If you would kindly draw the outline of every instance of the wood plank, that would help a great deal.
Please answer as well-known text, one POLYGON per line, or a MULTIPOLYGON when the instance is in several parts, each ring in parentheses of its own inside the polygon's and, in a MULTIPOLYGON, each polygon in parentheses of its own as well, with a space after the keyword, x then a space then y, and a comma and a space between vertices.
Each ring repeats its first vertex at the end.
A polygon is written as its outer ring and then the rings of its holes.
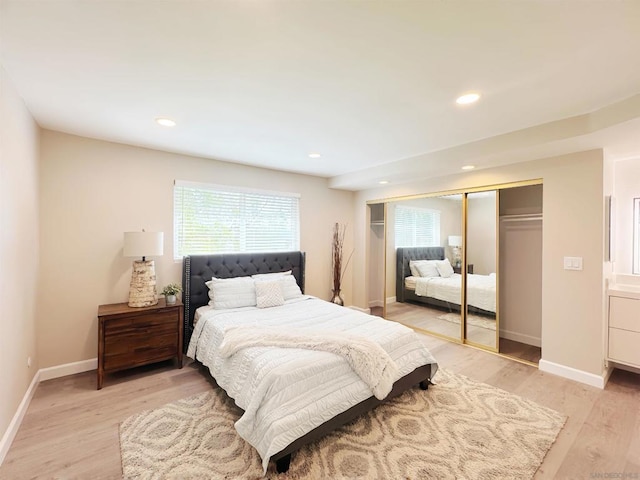
MULTIPOLYGON (((179 370, 172 361, 112 374, 103 390, 95 391, 95 371, 43 382, 39 385, 14 442, 0 470, 0 478, 16 479, 75 478, 121 478, 121 465, 118 432, 118 424, 130 415, 211 389, 213 382, 206 370, 191 363, 179 370)), ((570 416, 567 423, 549 452, 535 478, 540 479, 567 478, 592 478, 591 473, 604 472, 640 473, 640 375, 616 370, 604 391, 542 372, 534 368, 483 351, 429 336, 422 336, 423 341, 430 349, 442 367, 517 394, 570 416)))

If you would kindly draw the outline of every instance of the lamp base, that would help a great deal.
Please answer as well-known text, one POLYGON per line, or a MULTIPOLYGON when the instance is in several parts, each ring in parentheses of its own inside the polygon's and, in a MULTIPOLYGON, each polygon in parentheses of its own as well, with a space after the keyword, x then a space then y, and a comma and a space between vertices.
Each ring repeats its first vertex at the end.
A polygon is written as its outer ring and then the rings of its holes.
POLYGON ((156 283, 155 266, 153 260, 134 261, 131 280, 128 307, 146 307, 156 305, 158 302, 156 291, 156 283))

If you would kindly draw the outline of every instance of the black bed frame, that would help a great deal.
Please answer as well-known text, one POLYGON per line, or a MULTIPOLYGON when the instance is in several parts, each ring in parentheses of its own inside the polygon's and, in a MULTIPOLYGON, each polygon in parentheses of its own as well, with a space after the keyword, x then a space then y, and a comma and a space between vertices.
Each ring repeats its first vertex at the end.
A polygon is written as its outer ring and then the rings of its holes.
MULTIPOLYGON (((230 254, 189 256, 184 258, 183 271, 184 335, 184 349, 186 353, 193 330, 193 322, 196 309, 209 303, 208 289, 205 283, 213 277, 222 278, 242 277, 257 274, 281 272, 291 270, 304 294, 305 260, 305 252, 294 251, 295 252, 230 254)), ((409 388, 419 384, 421 389, 426 390, 431 382, 432 373, 431 365, 424 365, 396 381, 389 395, 383 400, 379 400, 373 396, 363 401, 317 427, 302 437, 296 440, 279 452, 270 458, 276 462, 277 471, 281 473, 288 470, 292 453, 303 446, 320 438, 389 399, 399 395, 409 388)))

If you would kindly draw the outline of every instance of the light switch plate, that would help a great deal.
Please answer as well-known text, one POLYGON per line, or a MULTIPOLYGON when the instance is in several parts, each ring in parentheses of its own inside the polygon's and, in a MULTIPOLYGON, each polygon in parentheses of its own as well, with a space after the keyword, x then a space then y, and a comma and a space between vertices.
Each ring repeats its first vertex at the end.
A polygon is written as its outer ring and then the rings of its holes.
POLYGON ((583 270, 583 258, 581 257, 564 257, 563 261, 564 269, 567 270, 583 270))

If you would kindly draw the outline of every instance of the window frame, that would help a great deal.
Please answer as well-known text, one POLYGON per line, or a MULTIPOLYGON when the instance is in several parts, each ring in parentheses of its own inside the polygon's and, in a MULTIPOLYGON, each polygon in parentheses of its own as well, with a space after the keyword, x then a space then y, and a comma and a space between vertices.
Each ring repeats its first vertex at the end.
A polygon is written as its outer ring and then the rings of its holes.
MULTIPOLYGON (((269 249, 264 251, 274 252, 279 251, 300 251, 300 194, 296 193, 227 185, 198 182, 175 180, 172 193, 173 199, 173 257, 175 262, 182 261, 184 256, 193 255, 208 255, 232 253, 259 253, 264 250, 247 249, 247 243, 241 249, 223 249, 219 251, 201 252, 186 252, 183 240, 183 223, 180 217, 184 211, 184 202, 177 198, 179 189, 193 189, 233 195, 242 197, 241 203, 254 200, 256 196, 266 199, 272 197, 295 200, 292 208, 295 218, 289 218, 294 223, 293 234, 289 237, 292 247, 284 249, 269 249)), ((248 215, 244 212, 239 218, 242 225, 240 228, 246 229, 248 215)), ((239 241, 247 242, 246 236, 239 241)), ((229 204, 236 206, 235 201, 229 204)))

